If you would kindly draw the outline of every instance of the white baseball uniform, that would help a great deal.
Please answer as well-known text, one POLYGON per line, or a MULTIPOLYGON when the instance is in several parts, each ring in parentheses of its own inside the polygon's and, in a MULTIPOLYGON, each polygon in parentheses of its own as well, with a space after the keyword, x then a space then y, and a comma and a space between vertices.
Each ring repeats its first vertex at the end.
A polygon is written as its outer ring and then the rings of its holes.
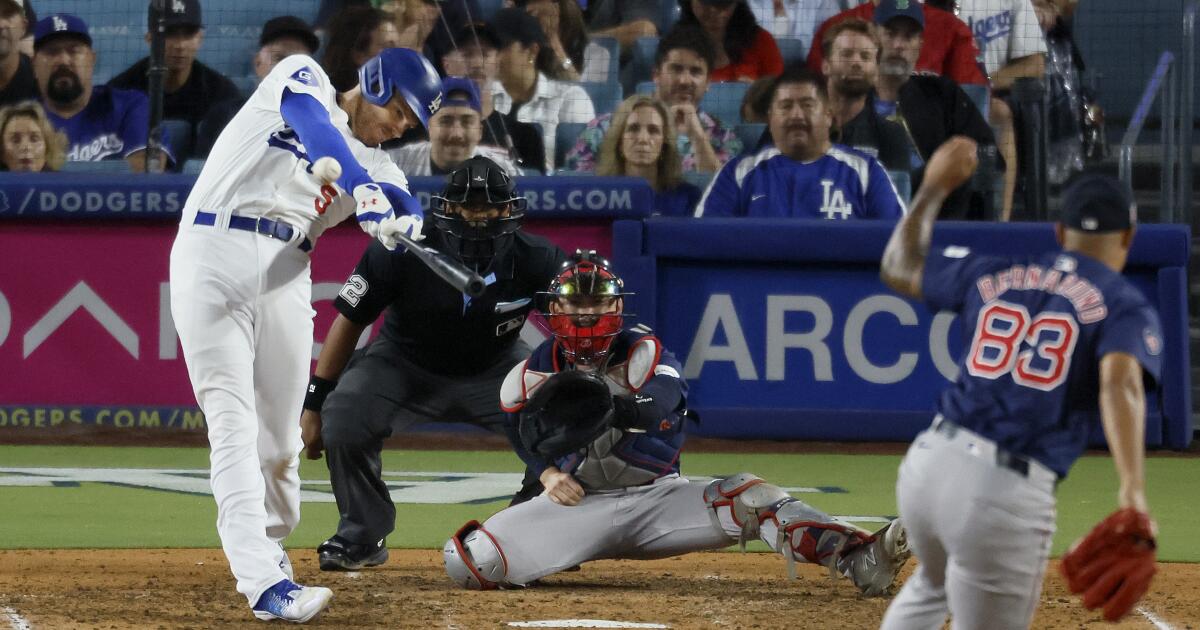
POLYGON ((253 606, 267 588, 287 577, 279 565, 286 557, 279 543, 298 525, 300 515, 298 457, 301 446, 299 420, 312 355, 313 315, 308 252, 322 231, 355 213, 355 198, 331 185, 322 186, 308 171, 311 165, 303 145, 279 113, 284 89, 310 95, 322 104, 355 157, 375 181, 391 183, 407 190, 407 179, 382 150, 367 147, 354 137, 328 77, 311 57, 297 54, 280 62, 221 133, 184 206, 180 228, 170 256, 171 307, 195 395, 207 421, 211 453, 211 482, 218 509, 217 528, 239 590, 253 606), (244 230, 247 223, 257 221, 257 232, 244 230))

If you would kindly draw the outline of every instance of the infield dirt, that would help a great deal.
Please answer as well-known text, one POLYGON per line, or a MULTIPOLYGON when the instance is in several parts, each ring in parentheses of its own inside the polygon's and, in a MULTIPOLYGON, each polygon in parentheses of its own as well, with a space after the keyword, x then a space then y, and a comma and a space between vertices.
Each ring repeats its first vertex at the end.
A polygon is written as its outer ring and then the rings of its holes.
MULTIPOLYGON (((476 629, 507 627, 507 622, 558 619, 594 619, 665 624, 673 628, 801 628, 846 630, 877 627, 888 600, 861 598, 847 580, 831 581, 823 568, 802 565, 800 579, 788 582, 782 558, 769 553, 701 553, 659 561, 598 561, 584 565, 581 571, 551 576, 538 586, 519 590, 476 592, 457 589, 444 574, 440 552, 429 550, 395 550, 386 565, 356 573, 321 573, 311 550, 291 550, 299 582, 328 586, 336 592, 332 605, 310 626, 344 628, 441 628, 476 629)), ((68 628, 139 629, 270 627, 254 620, 244 599, 236 591, 223 555, 215 549, 166 549, 158 550, 0 550, 0 629, 25 621, 31 630, 68 628)), ((1200 628, 1200 564, 1164 564, 1141 608, 1173 629, 1200 628)), ((1068 595, 1051 564, 1034 628, 1155 628, 1149 619, 1137 611, 1120 624, 1106 624, 1068 595)), ((910 561, 905 577, 916 562, 910 561)))

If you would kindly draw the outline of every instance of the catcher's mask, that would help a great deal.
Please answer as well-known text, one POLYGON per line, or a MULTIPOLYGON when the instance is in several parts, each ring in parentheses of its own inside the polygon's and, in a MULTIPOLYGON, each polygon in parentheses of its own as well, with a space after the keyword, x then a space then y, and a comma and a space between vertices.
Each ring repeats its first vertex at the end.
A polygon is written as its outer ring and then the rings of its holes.
POLYGON ((631 294, 624 291, 623 282, 612 270, 607 260, 599 257, 595 251, 577 250, 552 282, 548 292, 544 315, 552 332, 569 361, 576 366, 600 366, 606 361, 611 344, 622 328, 624 297, 631 294))
POLYGON ((465 161, 447 176, 446 184, 441 194, 432 196, 434 224, 445 246, 445 251, 482 275, 490 271, 494 261, 512 246, 516 232, 520 229, 528 201, 523 197, 514 196, 513 182, 501 167, 487 157, 475 156, 465 161))

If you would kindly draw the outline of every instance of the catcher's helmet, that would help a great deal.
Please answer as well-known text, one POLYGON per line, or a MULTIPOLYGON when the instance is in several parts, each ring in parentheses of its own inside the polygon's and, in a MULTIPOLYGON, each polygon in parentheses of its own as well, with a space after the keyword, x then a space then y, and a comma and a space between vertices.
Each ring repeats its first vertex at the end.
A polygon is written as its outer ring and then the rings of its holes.
POLYGON ((446 251, 481 274, 487 273, 495 259, 511 247, 524 217, 528 201, 524 197, 515 196, 513 181, 502 168, 489 158, 476 156, 466 160, 447 176, 445 187, 440 195, 433 195, 432 202, 434 224, 444 242, 446 251), (502 211, 500 216, 484 220, 469 220, 454 210, 454 206, 465 206, 472 209, 494 209, 502 211))
POLYGON ((594 251, 577 250, 553 281, 546 295, 546 309, 543 313, 559 345, 570 362, 579 365, 591 366, 601 364, 606 360, 611 344, 623 326, 623 298, 630 294, 624 291, 623 281, 612 269, 609 263, 594 251), (610 311, 597 312, 610 299, 613 303, 610 311))
POLYGON ((395 93, 399 93, 419 119, 423 127, 428 127, 428 121, 441 107, 443 96, 443 86, 438 73, 429 61, 418 52, 403 48, 386 48, 359 68, 359 83, 363 97, 369 102, 377 106, 385 106, 395 93))

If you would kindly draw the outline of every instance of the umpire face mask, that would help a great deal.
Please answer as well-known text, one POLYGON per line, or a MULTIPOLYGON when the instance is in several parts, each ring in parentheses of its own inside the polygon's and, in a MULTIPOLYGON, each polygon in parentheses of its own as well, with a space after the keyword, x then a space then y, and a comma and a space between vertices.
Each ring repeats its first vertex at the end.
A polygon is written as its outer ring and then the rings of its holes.
POLYGON ((520 229, 527 205, 526 198, 513 196, 511 180, 502 169, 486 158, 476 157, 468 160, 448 176, 447 184, 442 195, 433 197, 433 211, 434 223, 446 252, 482 275, 491 272, 494 261, 512 247, 516 232, 520 229))

